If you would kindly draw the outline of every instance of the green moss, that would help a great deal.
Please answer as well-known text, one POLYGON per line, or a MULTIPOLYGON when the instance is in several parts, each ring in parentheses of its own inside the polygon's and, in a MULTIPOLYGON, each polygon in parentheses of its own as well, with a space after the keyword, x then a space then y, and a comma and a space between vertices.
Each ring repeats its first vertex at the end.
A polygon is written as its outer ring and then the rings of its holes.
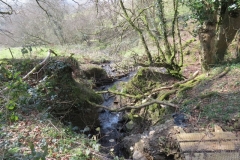
POLYGON ((127 114, 126 113, 124 119, 133 121, 134 122, 138 123, 142 121, 142 117, 139 115, 133 112, 135 112, 135 110, 131 112, 127 114))
POLYGON ((160 69, 159 68, 149 67, 143 67, 139 69, 137 73, 132 79, 132 80, 128 82, 124 88, 125 92, 130 94, 137 95, 141 95, 144 93, 146 93, 151 90, 157 87, 161 87, 161 86, 165 85, 171 80, 176 80, 176 78, 171 75, 170 75, 167 73, 162 73, 160 69))
POLYGON ((159 107, 158 104, 153 104, 149 106, 148 111, 153 112, 159 107))
POLYGON ((181 84, 178 86, 179 90, 177 92, 177 96, 179 97, 183 97, 184 96, 184 92, 190 89, 191 89, 198 84, 201 80, 202 79, 194 79, 192 80, 187 82, 183 84, 181 84))
POLYGON ((169 91, 163 94, 159 94, 157 99, 160 100, 160 101, 169 99, 169 96, 174 93, 176 92, 176 90, 173 90, 169 91))
POLYGON ((96 65, 85 65, 87 66, 83 66, 82 65, 84 74, 88 79, 93 78, 98 79, 107 77, 107 75, 106 71, 102 68, 96 65))
POLYGON ((72 122, 72 124, 80 128, 84 128, 86 126, 95 126, 99 125, 98 120, 98 114, 97 109, 90 105, 87 101, 93 102, 98 104, 102 102, 102 97, 94 92, 93 90, 88 87, 88 85, 83 82, 79 83, 74 80, 72 76, 72 70, 73 72, 72 66, 68 65, 68 61, 61 60, 55 59, 57 60, 53 60, 45 66, 43 74, 40 78, 41 82, 36 86, 37 92, 38 90, 40 96, 38 98, 42 101, 40 107, 45 108, 51 106, 51 110, 50 112, 54 115, 59 116, 63 116, 65 120, 72 122), (45 99, 43 101, 40 99, 45 99))
POLYGON ((151 120, 153 124, 161 120, 162 118, 165 114, 165 108, 160 107, 159 104, 154 104, 150 106, 149 107, 147 111, 148 112, 147 119, 151 120))

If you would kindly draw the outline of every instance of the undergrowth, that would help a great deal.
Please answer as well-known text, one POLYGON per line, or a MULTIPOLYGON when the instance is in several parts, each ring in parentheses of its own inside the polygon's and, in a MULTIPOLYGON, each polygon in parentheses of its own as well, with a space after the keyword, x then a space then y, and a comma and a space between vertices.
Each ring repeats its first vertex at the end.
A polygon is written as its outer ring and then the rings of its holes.
MULTIPOLYGON (((0 138, 0 159, 8 159, 10 160, 21 159, 25 160, 30 159, 36 160, 53 159, 68 159, 75 160, 94 159, 98 159, 96 155, 101 155, 99 151, 100 149, 100 144, 98 144, 97 137, 98 134, 94 135, 90 138, 84 134, 81 134, 74 132, 74 128, 71 124, 67 125, 63 125, 60 120, 53 117, 48 111, 49 108, 38 108, 41 106, 42 100, 38 99, 39 100, 34 99, 35 94, 28 83, 22 79, 24 73, 19 72, 15 67, 14 64, 6 63, 3 60, 0 64, 0 138)), ((24 59, 21 64, 25 63, 24 59)))

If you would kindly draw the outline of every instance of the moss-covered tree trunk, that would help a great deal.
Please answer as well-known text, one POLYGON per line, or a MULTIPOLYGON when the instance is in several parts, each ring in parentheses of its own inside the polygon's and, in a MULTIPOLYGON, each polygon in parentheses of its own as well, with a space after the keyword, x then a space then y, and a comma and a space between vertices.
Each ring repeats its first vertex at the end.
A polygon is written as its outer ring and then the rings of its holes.
POLYGON ((221 26, 219 35, 219 39, 216 45, 216 57, 219 62, 224 60, 224 56, 226 55, 227 49, 229 45, 233 40, 237 32, 240 28, 240 15, 239 17, 240 11, 236 12, 236 16, 235 18, 233 14, 231 17, 231 14, 227 11, 226 11, 222 21, 222 25, 221 26))
POLYGON ((166 49, 166 54, 168 58, 168 60, 170 60, 171 54, 171 49, 170 44, 168 40, 167 27, 166 18, 164 14, 164 7, 163 0, 157 0, 156 5, 157 3, 156 7, 157 5, 158 16, 160 20, 161 25, 160 23, 161 30, 163 37, 164 45, 166 49))
POLYGON ((215 63, 215 40, 216 24, 215 24, 211 22, 206 22, 206 23, 205 27, 200 29, 199 32, 199 38, 201 45, 201 57, 202 69, 205 71, 209 70, 210 65, 215 63))

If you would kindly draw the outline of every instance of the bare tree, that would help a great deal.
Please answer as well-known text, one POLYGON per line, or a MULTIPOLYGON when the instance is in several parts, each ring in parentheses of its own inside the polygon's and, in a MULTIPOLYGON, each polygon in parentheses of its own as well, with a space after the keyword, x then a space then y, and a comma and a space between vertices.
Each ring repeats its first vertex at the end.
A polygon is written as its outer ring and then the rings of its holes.
POLYGON ((13 13, 13 9, 11 5, 6 2, 7 1, 0 0, 0 5, 4 7, 2 8, 0 8, 0 14, 3 15, 11 15, 13 13))

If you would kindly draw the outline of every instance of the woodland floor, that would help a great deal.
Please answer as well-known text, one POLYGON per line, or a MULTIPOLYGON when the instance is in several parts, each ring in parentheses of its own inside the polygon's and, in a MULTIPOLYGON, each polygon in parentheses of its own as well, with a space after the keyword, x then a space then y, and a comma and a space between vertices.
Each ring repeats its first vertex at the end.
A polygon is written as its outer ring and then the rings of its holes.
MULTIPOLYGON (((183 69, 183 75, 188 78, 195 72, 198 70, 200 71, 199 76, 204 76, 204 78, 194 87, 185 91, 180 97, 174 97, 174 103, 178 103, 181 106, 179 111, 187 115, 188 120, 187 125, 184 129, 187 132, 199 132, 207 130, 212 131, 214 130, 214 124, 216 124, 223 128, 224 131, 233 131, 240 134, 240 65, 239 63, 215 67, 207 73, 201 73, 201 65, 197 62, 192 62, 183 69), (226 67, 230 70, 220 77, 216 76, 222 73, 226 67)), ((56 159, 67 160, 70 156, 80 154, 83 152, 76 148, 70 152, 66 150, 81 145, 83 138, 78 136, 74 135, 67 136, 65 128, 64 130, 59 122, 54 123, 46 119, 46 113, 41 113, 36 111, 32 111, 27 114, 22 113, 19 121, 18 122, 6 125, 1 125, 0 142, 0 156, 6 154, 12 154, 15 158, 14 154, 24 155, 28 155, 32 152, 29 147, 29 142, 33 143, 37 154, 44 154, 44 145, 48 143, 48 154, 49 160, 56 159), (1 149, 7 142, 11 146, 11 150, 7 152, 1 149), (69 137, 68 139, 62 139, 63 135, 69 137), (17 143, 21 143, 23 147, 18 147, 17 143)), ((90 147, 93 144, 89 144, 90 147)))
MULTIPOLYGON (((240 98, 240 64, 233 64, 229 65, 225 65, 213 68, 210 72, 201 74, 206 76, 206 78, 192 88, 184 92, 184 94, 178 100, 181 106, 181 111, 187 114, 189 120, 188 125, 185 129, 186 132, 195 132, 208 130, 210 131, 214 131, 214 124, 219 125, 223 130, 228 131, 235 131, 240 133, 240 98), (219 77, 215 76, 220 74, 227 68, 230 70, 225 74, 219 77)), ((184 69, 183 74, 187 77, 197 70, 201 70, 200 64, 191 64, 184 69)))

